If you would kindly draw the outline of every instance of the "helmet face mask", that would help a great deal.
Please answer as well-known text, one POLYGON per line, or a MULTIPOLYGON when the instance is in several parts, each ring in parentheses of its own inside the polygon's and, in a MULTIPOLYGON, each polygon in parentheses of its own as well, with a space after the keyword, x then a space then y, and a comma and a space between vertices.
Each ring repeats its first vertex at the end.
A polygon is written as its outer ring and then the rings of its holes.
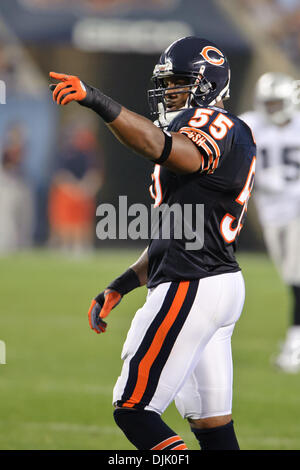
POLYGON ((207 40, 194 37, 186 37, 172 43, 161 56, 154 69, 152 79, 156 87, 148 91, 148 98, 151 115, 158 119, 160 123, 173 120, 174 109, 168 109, 167 100, 166 98, 168 94, 180 94, 185 93, 187 97, 184 104, 179 108, 177 108, 177 112, 183 109, 200 106, 212 106, 222 99, 227 99, 229 95, 230 71, 228 62, 225 56, 214 44, 207 40), (164 79, 176 79, 182 78, 186 80, 186 84, 169 87, 165 87, 164 79))
MULTIPOLYGON (((168 112, 167 98, 168 94, 183 95, 188 95, 183 106, 179 109, 190 108, 194 102, 197 107, 197 100, 199 100, 201 96, 205 96, 213 86, 203 77, 200 81, 197 77, 197 83, 194 82, 170 87, 165 86, 163 82, 164 79, 156 79, 155 88, 148 91, 148 96, 151 113, 154 117, 157 113, 157 104, 162 102, 165 112, 168 112)), ((191 80, 186 77, 182 77, 184 79, 190 82, 191 80)), ((181 78, 180 76, 176 76, 176 78, 181 78)))

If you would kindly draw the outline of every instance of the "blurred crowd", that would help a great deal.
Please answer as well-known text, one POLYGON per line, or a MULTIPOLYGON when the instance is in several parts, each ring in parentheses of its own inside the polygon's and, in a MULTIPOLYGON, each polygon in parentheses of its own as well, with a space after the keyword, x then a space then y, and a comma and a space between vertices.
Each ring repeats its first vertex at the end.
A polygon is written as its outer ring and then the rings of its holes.
POLYGON ((1 154, 0 179, 0 252, 12 251, 32 245, 33 227, 34 207, 33 194, 30 186, 26 180, 23 169, 26 141, 25 129, 22 123, 12 123, 3 139, 1 154))
POLYGON ((48 244, 53 247, 75 253, 81 253, 94 248, 94 227, 97 195, 103 183, 104 176, 104 159, 96 129, 88 122, 83 121, 80 115, 71 123, 59 125, 59 118, 56 107, 52 102, 47 81, 42 85, 41 77, 27 80, 25 76, 38 77, 31 69, 24 73, 24 69, 28 68, 28 63, 15 45, 0 45, 0 78, 5 85, 6 97, 0 116, 0 253, 12 252, 40 244, 48 244), (22 67, 23 58, 27 66, 22 67))
POLYGON ((52 178, 50 183, 48 203, 48 212, 50 232, 49 237, 49 242, 52 247, 76 254, 86 253, 92 249, 94 242, 96 205, 97 195, 102 186, 104 178, 104 161, 103 154, 96 135, 87 125, 77 123, 63 130, 61 137, 52 178))
POLYGON ((296 66, 300 66, 300 0, 239 0, 242 6, 247 9, 258 29, 261 28, 270 36, 271 40, 275 41, 286 53, 290 60, 292 60, 296 66))
MULTIPOLYGON (((75 8, 81 7, 86 8, 97 10, 102 10, 116 8, 128 7, 137 6, 150 7, 155 7, 160 6, 165 8, 177 1, 175 0, 72 0, 72 7, 75 8)), ((44 8, 62 8, 71 6, 69 0, 20 0, 23 4, 31 7, 44 8)))
MULTIPOLYGON (((62 130, 53 161, 53 165, 46 189, 46 203, 44 207, 48 224, 48 236, 46 242, 51 247, 68 253, 79 254, 89 252, 94 246, 95 220, 97 197, 98 193, 102 186, 104 178, 104 158, 95 131, 84 124, 77 123, 62 130)), ((14 122, 8 127, 2 138, 0 173, 0 253, 5 253, 30 247, 35 245, 35 233, 36 225, 40 223, 39 216, 39 194, 32 185, 24 169, 24 161, 27 153, 26 128, 26 122, 14 122)))

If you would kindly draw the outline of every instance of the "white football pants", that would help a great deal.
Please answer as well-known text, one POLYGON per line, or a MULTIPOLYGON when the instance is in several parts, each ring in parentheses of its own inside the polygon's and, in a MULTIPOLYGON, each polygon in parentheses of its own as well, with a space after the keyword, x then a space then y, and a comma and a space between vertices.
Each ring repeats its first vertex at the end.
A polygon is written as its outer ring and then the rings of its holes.
POLYGON ((122 350, 123 369, 114 389, 113 403, 123 407, 150 410, 161 414, 174 399, 177 407, 182 416, 196 419, 200 418, 230 414, 232 403, 232 383, 233 373, 231 349, 231 338, 236 322, 239 318, 243 307, 245 294, 243 276, 240 272, 217 275, 196 281, 168 282, 149 290, 145 304, 135 315, 122 350))

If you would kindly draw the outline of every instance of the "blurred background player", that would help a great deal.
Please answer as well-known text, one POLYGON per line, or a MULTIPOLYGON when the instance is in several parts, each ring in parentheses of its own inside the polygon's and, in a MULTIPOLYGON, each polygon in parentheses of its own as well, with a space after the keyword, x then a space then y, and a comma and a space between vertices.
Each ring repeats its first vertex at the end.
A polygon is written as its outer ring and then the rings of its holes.
POLYGON ((13 123, 8 127, 2 150, 2 154, 0 160, 0 218, 1 222, 0 231, 0 252, 5 253, 31 247, 33 242, 33 229, 34 203, 32 191, 24 173, 24 158, 26 151, 26 135, 24 127, 19 123, 13 123))
POLYGON ((255 110, 244 113, 241 117, 252 129, 257 143, 258 156, 255 194, 254 198, 267 249, 271 257, 278 269, 283 280, 289 289, 292 300, 290 326, 287 331, 286 338, 279 355, 275 359, 275 364, 285 372, 300 372, 300 366, 300 132, 300 113, 297 108, 297 103, 299 91, 297 82, 290 76, 280 73, 265 73, 258 80, 255 91, 255 110))
POLYGON ((74 254, 84 253, 92 249, 94 242, 94 225, 96 206, 96 196, 103 183, 103 156, 96 136, 89 126, 82 124, 75 124, 64 131, 62 138, 63 143, 58 154, 56 168, 50 189, 49 204, 50 245, 74 254))

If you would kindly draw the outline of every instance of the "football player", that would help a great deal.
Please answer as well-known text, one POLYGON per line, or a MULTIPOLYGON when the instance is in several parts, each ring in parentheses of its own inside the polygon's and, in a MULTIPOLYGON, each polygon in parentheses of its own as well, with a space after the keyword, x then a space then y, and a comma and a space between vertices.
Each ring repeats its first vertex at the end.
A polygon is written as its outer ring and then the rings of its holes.
POLYGON ((249 111, 240 116, 253 130, 255 137, 258 151, 255 202, 267 249, 283 280, 288 287, 293 301, 291 316, 285 340, 279 353, 274 359, 275 365, 285 372, 300 372, 300 220, 300 114, 297 108, 297 104, 299 92, 299 83, 289 76, 281 73, 265 73, 258 80, 255 90, 255 106, 253 111, 249 111))
POLYGON ((161 205, 204 205, 204 238, 196 249, 190 249, 185 233, 179 238, 174 236, 175 228, 173 219, 169 239, 153 237, 141 257, 92 301, 89 311, 90 326, 97 334, 106 330, 106 316, 131 290, 146 284, 149 290, 145 303, 137 312, 130 327, 122 352, 123 368, 114 388, 113 397, 115 421, 136 449, 167 450, 187 449, 182 439, 161 419, 161 415, 173 400, 182 416, 187 419, 203 450, 239 450, 239 445, 235 433, 232 417, 232 371, 231 336, 244 304, 244 283, 240 268, 235 258, 236 243, 244 221, 254 179, 255 165, 255 146, 250 129, 244 122, 224 109, 223 101, 229 97, 230 69, 226 56, 213 42, 196 37, 185 37, 171 44, 161 56, 153 72, 154 88, 149 91, 149 102, 155 123, 125 108, 93 87, 84 83, 77 77, 50 72, 51 77, 60 81, 57 86, 51 85, 54 100, 62 106, 74 100, 94 110, 103 118, 108 127, 121 142, 154 164, 150 193, 154 200, 154 210, 160 210, 161 205))

